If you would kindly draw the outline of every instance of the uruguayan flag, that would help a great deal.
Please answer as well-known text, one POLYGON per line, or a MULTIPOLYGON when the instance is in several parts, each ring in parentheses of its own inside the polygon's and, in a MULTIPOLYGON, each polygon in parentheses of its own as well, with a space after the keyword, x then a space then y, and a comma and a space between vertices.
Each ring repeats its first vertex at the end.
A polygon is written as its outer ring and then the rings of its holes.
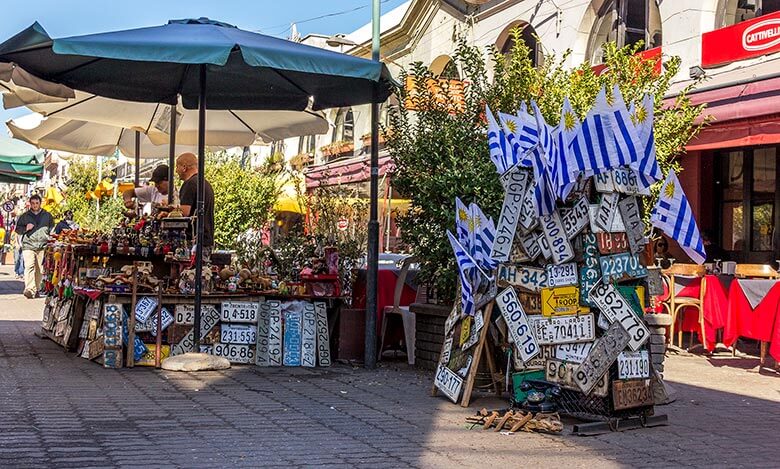
POLYGON ((554 160, 557 149, 552 135, 554 130, 546 123, 542 114, 536 103, 532 101, 539 143, 530 151, 531 160, 534 171, 534 198, 537 215, 541 217, 552 213, 555 209, 555 194, 551 180, 550 167, 550 161, 554 160))
POLYGON ((529 168, 532 164, 530 159, 521 157, 538 144, 538 132, 533 117, 526 114, 519 116, 499 113, 499 119, 512 149, 512 165, 508 165, 508 169, 518 163, 529 168))
POLYGON ((503 130, 496 120, 489 107, 486 105, 485 110, 487 121, 487 132, 490 158, 496 167, 498 173, 503 174, 508 168, 506 163, 512 159, 512 150, 503 130))
POLYGON ((470 316, 474 314, 474 303, 472 277, 479 278, 479 269, 475 261, 466 251, 448 229, 447 234, 457 262, 461 287, 462 314, 470 316))
POLYGON ((638 161, 630 165, 632 169, 636 170, 638 176, 638 180, 642 189, 647 188, 655 182, 661 180, 663 176, 657 161, 653 127, 654 123, 654 97, 649 93, 644 96, 642 101, 642 105, 634 110, 631 114, 634 116, 634 120, 642 150, 638 161))
POLYGON ((651 214, 651 221, 652 225, 659 228, 668 236, 675 240, 690 258, 698 264, 703 264, 706 256, 702 240, 689 203, 682 189, 674 171, 670 171, 659 194, 659 198, 651 214))
POLYGON ((459 243, 465 247, 473 257, 473 253, 469 248, 473 243, 473 229, 469 228, 473 224, 471 212, 469 207, 465 205, 459 197, 456 197, 456 215, 455 219, 456 233, 459 243))
POLYGON ((551 177, 554 187, 554 191, 560 200, 565 200, 573 188, 576 184, 578 175, 580 170, 572 165, 568 157, 570 150, 570 144, 576 136, 579 129, 580 123, 578 118, 574 112, 568 98, 564 98, 561 117, 559 124, 552 134, 557 148, 554 158, 550 161, 551 173, 551 177))
POLYGON ((573 171, 581 172, 585 178, 621 166, 618 158, 612 126, 613 117, 611 108, 607 102, 605 91, 602 87, 596 98, 595 103, 582 122, 575 137, 571 142, 568 150, 565 155, 568 167, 573 171))
POLYGON ((498 267, 498 262, 490 257, 496 234, 496 228, 493 220, 485 215, 481 209, 477 204, 471 203, 470 208, 473 223, 475 251, 475 255, 473 257, 481 269, 488 272, 498 267))
POLYGON ((617 155, 617 160, 620 166, 624 166, 633 163, 638 162, 641 151, 640 144, 640 140, 618 85, 614 85, 612 92, 612 104, 611 108, 612 116, 612 127, 617 155))

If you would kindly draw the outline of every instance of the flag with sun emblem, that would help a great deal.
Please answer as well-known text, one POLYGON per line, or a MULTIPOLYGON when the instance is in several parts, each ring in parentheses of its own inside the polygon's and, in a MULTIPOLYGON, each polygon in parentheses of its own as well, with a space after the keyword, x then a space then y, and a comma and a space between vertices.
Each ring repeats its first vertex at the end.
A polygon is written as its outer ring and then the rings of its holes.
POLYGON ((638 180, 642 189, 647 188, 655 182, 662 179, 663 175, 657 161, 653 127, 654 123, 654 97, 650 94, 645 94, 643 98, 641 106, 636 107, 633 113, 633 118, 641 145, 642 151, 637 162, 630 165, 632 169, 636 170, 638 174, 638 180))
POLYGON ((641 151, 641 143, 635 126, 631 118, 618 85, 614 85, 612 92, 608 97, 611 106, 613 135, 617 152, 617 162, 622 166, 638 162, 641 151))
POLYGON ((498 267, 498 262, 493 259, 490 255, 492 250, 496 234, 496 228, 493 220, 485 215, 480 207, 476 204, 472 203, 469 208, 471 213, 473 230, 474 250, 474 259, 482 270, 489 272, 498 267))
POLYGON ((452 234, 448 229, 447 235, 455 256, 457 264, 461 286, 461 299, 462 313, 471 317, 474 313, 474 285, 478 286, 482 273, 475 261, 452 234))
POLYGON ((499 119, 512 149, 513 154, 512 165, 508 165, 508 169, 517 164, 527 167, 531 167, 533 163, 531 159, 523 156, 538 144, 539 138, 536 123, 533 117, 525 113, 518 112, 518 115, 514 115, 499 113, 499 119))
POLYGON ((706 256, 699 230, 694 219, 691 207, 674 172, 670 171, 660 192, 658 200, 651 214, 651 223, 677 242, 689 257, 698 264, 704 263, 706 256))
POLYGON ((456 233, 459 243, 465 247, 469 252, 469 254, 473 256, 473 252, 470 248, 473 244, 473 229, 470 227, 473 226, 473 222, 470 208, 465 205, 457 196, 455 200, 456 204, 456 233))
POLYGON ((513 160, 512 153, 512 149, 501 126, 499 125, 489 107, 486 104, 485 111, 487 122, 487 132, 490 158, 499 174, 503 174, 509 167, 506 165, 513 160))
POLYGON ((570 150, 569 146, 571 142, 576 136, 579 129, 580 122, 573 109, 567 96, 563 103, 562 112, 558 127, 555 130, 553 134, 557 148, 554 159, 550 160, 552 180, 555 192, 560 200, 565 200, 575 185, 579 173, 579 169, 572 166, 567 156, 570 150))
POLYGON ((532 161, 532 165, 534 172, 534 199, 537 216, 546 216, 552 213, 555 209, 555 194, 552 182, 553 175, 550 172, 550 162, 556 159, 557 146, 553 137, 553 128, 547 124, 541 112, 536 103, 532 101, 531 104, 534 111, 534 117, 536 122, 538 135, 538 145, 531 151, 532 161))

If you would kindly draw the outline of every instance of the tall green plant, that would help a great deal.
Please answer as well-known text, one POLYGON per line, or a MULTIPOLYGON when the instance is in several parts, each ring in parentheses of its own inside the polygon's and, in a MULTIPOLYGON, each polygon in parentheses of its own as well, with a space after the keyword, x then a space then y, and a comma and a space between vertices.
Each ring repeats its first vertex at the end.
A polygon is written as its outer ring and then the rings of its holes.
POLYGON ((396 90, 401 103, 411 102, 417 110, 413 112, 402 107, 390 116, 390 129, 387 145, 396 165, 393 184, 410 202, 410 209, 398 219, 404 242, 421 261, 420 280, 435 288, 442 299, 453 299, 456 277, 455 264, 445 231, 454 229, 454 198, 459 195, 466 203, 477 202, 490 217, 498 218, 503 192, 495 168, 490 161, 486 135, 485 103, 495 112, 513 113, 523 103, 535 99, 548 123, 555 124, 559 120, 564 97, 568 96, 576 112, 583 117, 591 107, 601 86, 618 84, 627 102, 638 101, 646 91, 655 95, 655 132, 657 155, 662 171, 680 168, 674 157, 684 153, 684 146, 701 128, 693 122, 701 112, 702 106, 693 106, 687 96, 693 84, 682 90, 671 107, 663 108, 663 100, 672 78, 679 70, 680 58, 668 57, 660 74, 655 71, 655 64, 634 55, 640 46, 618 48, 613 44, 605 45, 605 62, 608 72, 598 75, 587 62, 573 69, 564 67, 569 51, 558 57, 546 56, 544 66, 534 67, 519 30, 514 30, 515 47, 505 56, 492 46, 486 56, 492 62, 493 76, 488 76, 486 57, 480 49, 460 40, 453 58, 466 84, 461 107, 447 91, 434 95, 426 83, 435 77, 420 63, 411 64, 410 69, 399 74, 401 84, 411 75, 415 84, 414 93, 404 88, 396 90))

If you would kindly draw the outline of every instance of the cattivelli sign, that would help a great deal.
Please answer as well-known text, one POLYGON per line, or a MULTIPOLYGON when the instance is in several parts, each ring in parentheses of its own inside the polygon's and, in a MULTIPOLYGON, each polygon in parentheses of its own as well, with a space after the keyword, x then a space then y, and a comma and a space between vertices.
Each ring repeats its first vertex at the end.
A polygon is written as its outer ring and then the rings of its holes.
POLYGON ((703 34, 702 39, 702 67, 714 67, 732 62, 760 56, 780 51, 780 12, 778 12, 703 34))

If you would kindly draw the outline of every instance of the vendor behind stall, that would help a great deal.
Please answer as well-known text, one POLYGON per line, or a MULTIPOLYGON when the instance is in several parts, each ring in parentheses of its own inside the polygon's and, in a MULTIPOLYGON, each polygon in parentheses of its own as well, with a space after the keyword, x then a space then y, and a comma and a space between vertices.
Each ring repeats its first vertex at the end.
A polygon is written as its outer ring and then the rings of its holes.
MULTIPOLYGON (((197 197, 197 185, 198 163, 196 154, 187 152, 182 154, 177 158, 176 165, 176 171, 179 177, 184 181, 179 193, 181 213, 185 216, 195 216, 197 197)), ((212 187, 208 181, 204 181, 205 185, 204 204, 204 236, 203 257, 204 261, 209 261, 214 241, 214 193, 212 187)))
POLYGON ((154 185, 149 185, 142 187, 126 190, 123 194, 125 206, 130 209, 134 207, 134 203, 133 199, 135 198, 139 207, 149 204, 156 204, 161 205, 166 203, 169 189, 168 173, 169 169, 167 165, 159 165, 153 171, 150 181, 154 185))

